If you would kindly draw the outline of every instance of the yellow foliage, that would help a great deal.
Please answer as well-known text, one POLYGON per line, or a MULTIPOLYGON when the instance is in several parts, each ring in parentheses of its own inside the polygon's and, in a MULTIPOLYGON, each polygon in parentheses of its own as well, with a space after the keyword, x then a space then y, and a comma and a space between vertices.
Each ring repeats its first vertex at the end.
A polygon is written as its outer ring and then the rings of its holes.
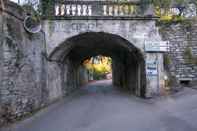
POLYGON ((171 9, 167 9, 165 10, 157 6, 156 8, 155 6, 155 12, 156 16, 160 17, 160 20, 163 21, 170 21, 175 19, 177 18, 181 19, 178 17, 181 17, 174 14, 173 13, 173 12, 169 10, 171 9))
POLYGON ((91 59, 85 60, 83 64, 84 64, 84 65, 88 70, 93 71, 98 73, 103 74, 111 72, 111 62, 109 62, 109 58, 108 57, 104 57, 102 56, 100 61, 97 63, 92 63, 91 59))
POLYGON ((173 16, 171 15, 164 15, 160 17, 160 20, 169 21, 173 19, 173 16))
POLYGON ((104 64, 101 63, 99 64, 94 64, 93 67, 96 72, 101 73, 107 73, 111 72, 111 65, 110 65, 106 63, 102 63, 104 64))

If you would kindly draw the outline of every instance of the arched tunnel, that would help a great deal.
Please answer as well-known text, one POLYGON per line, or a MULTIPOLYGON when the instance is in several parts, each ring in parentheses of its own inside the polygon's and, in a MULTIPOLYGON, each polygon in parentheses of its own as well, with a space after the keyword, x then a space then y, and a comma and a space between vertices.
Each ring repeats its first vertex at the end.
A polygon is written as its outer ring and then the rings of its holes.
POLYGON ((117 35, 101 32, 87 32, 72 37, 68 39, 61 44, 50 54, 49 59, 57 61, 62 63, 61 72, 63 77, 63 81, 62 83, 63 89, 67 90, 71 90, 76 89, 81 86, 80 77, 84 77, 79 74, 79 70, 84 60, 93 56, 102 55, 107 56, 112 58, 112 66, 113 78, 112 82, 114 87, 117 87, 122 89, 127 90, 138 96, 144 97, 146 92, 146 82, 145 65, 145 61, 142 52, 131 43, 127 40, 117 35))

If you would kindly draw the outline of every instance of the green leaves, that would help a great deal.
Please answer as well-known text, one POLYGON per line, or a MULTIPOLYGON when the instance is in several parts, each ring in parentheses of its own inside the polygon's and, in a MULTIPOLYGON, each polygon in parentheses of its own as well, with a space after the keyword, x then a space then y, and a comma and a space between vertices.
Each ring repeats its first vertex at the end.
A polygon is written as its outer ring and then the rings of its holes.
POLYGON ((169 8, 172 2, 172 0, 152 0, 152 2, 154 5, 154 6, 162 8, 169 8))
POLYGON ((197 64, 197 57, 193 55, 195 54, 192 53, 192 48, 191 47, 187 47, 186 49, 185 47, 184 56, 185 62, 189 64, 197 64))

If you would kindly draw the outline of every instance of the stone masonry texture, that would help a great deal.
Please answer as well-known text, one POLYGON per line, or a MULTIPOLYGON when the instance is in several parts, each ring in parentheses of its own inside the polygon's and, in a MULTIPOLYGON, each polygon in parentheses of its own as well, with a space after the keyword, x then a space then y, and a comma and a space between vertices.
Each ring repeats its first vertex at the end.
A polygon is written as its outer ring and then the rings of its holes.
POLYGON ((195 20, 190 20, 190 21, 173 24, 166 25, 166 24, 160 26, 160 32, 163 37, 163 39, 170 42, 170 51, 168 54, 171 62, 169 63, 168 68, 169 66, 169 71, 172 76, 176 77, 177 81, 182 80, 196 81, 197 79, 197 66, 195 62, 197 58, 197 21, 195 20), (190 48, 193 59, 191 61, 193 62, 188 62, 187 54, 185 54, 185 53, 188 48, 190 48))
MULTIPOLYGON (((8 122, 12 122, 17 119, 21 118, 22 116, 26 115, 39 108, 46 102, 44 96, 47 95, 47 91, 44 88, 46 83, 45 76, 44 64, 45 62, 43 58, 42 53, 44 51, 43 42, 43 37, 42 33, 37 34, 35 35, 29 34, 24 30, 23 26, 23 22, 15 16, 4 13, 1 13, 0 16, 1 37, 0 50, 0 125, 8 122)), ((18 8, 19 9, 15 11, 21 11, 20 16, 23 17, 22 9, 18 8)))
MULTIPOLYGON (((68 71, 64 73, 62 70, 66 70, 68 65, 64 65, 53 61, 49 61, 46 58, 47 51, 46 42, 50 42, 51 46, 58 41, 47 41, 43 31, 36 34, 31 34, 25 31, 23 25, 23 21, 26 15, 22 9, 14 4, 8 3, 6 1, 5 5, 7 12, 0 12, 0 126, 7 123, 12 122, 34 112, 39 109, 57 99, 68 93, 70 88, 62 89, 62 78, 66 79, 67 73, 72 74, 68 71)), ((170 41, 170 50, 169 55, 172 62, 168 65, 170 73, 175 76, 178 80, 188 78, 186 79, 197 80, 197 66, 194 64, 186 63, 184 55, 186 47, 191 47, 193 56, 197 56, 197 22, 193 22, 189 24, 179 24, 163 25, 159 26, 161 35, 163 36, 163 40, 170 41)), ((158 34, 156 29, 153 27, 153 34, 149 34, 156 38, 160 38, 160 36, 155 36, 158 34)), ((143 40, 139 40, 137 45, 143 48, 143 40)), ((146 25, 154 27, 155 22, 151 22, 146 25)), ((139 26, 140 33, 146 26, 139 26)), ((58 39, 64 36, 64 35, 58 37, 58 39)), ((72 35, 73 32, 66 36, 72 35)), ((126 31, 122 29, 122 33, 126 31)), ((149 33, 149 26, 147 30, 149 33)), ((127 38, 127 34, 124 34, 125 35, 127 38)), ((133 23, 138 23, 134 21, 133 23)), ((125 26, 124 24, 119 24, 125 26)))

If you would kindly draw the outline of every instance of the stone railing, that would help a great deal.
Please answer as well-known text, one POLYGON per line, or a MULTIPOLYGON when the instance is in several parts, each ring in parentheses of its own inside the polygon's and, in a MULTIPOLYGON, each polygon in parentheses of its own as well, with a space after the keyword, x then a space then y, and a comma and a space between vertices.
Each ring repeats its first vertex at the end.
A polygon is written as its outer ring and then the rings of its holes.
MULTIPOLYGON (((50 11, 44 11, 44 16, 52 16, 58 18, 88 18, 94 17, 101 18, 110 18, 136 17, 142 17, 146 16, 144 15, 145 10, 143 10, 140 2, 127 2, 107 1, 83 1, 59 0, 55 0, 52 5, 53 5, 50 11)), ((152 15, 153 17, 153 14, 149 14, 149 16, 152 15)))

